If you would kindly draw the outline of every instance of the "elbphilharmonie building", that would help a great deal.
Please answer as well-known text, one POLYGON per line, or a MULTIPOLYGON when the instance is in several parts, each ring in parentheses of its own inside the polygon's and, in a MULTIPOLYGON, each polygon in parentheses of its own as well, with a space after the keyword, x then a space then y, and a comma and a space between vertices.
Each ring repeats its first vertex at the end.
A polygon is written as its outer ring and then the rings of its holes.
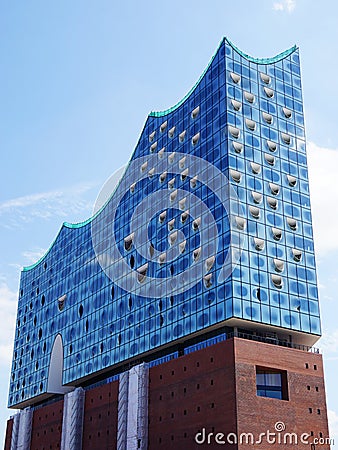
MULTIPOLYGON (((46 254, 35 264, 22 270, 8 405, 20 411, 7 422, 6 448, 121 449, 217 448, 223 438, 225 448, 252 449, 254 438, 268 429, 300 435, 308 433, 308 441, 296 444, 300 448, 311 448, 316 439, 328 436, 322 357, 313 346, 321 335, 321 331, 309 188, 299 54, 296 46, 272 58, 254 58, 244 53, 225 37, 196 84, 180 102, 168 110, 150 113, 129 162, 116 185, 114 176, 106 185, 91 218, 79 224, 64 223, 46 254), (240 433, 250 433, 249 442, 240 442, 240 433)), ((259 448, 271 449, 272 443, 263 442, 259 448)), ((295 448, 292 441, 283 448, 295 448)))

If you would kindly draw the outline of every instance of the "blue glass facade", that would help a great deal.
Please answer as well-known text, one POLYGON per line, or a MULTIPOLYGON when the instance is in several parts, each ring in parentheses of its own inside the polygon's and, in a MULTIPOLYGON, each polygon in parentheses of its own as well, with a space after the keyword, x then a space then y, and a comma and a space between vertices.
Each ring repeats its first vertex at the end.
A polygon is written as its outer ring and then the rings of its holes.
POLYGON ((169 344, 221 326, 237 326, 285 332, 300 343, 313 344, 320 335, 320 324, 306 154, 299 57, 297 47, 270 59, 254 59, 242 53, 225 38, 200 80, 179 104, 164 112, 150 113, 127 169, 114 194, 93 218, 81 224, 65 224, 47 253, 37 264, 22 271, 8 406, 14 407, 36 402, 48 389, 48 376, 53 345, 57 335, 61 334, 64 350, 63 384, 78 385, 84 380, 148 352, 155 352, 169 344), (219 193, 224 189, 230 194, 225 201, 219 193), (133 215, 138 206, 142 212, 136 220, 133 215), (223 177, 229 180, 230 185, 223 184, 223 177), (190 266, 199 269, 189 273, 190 266))

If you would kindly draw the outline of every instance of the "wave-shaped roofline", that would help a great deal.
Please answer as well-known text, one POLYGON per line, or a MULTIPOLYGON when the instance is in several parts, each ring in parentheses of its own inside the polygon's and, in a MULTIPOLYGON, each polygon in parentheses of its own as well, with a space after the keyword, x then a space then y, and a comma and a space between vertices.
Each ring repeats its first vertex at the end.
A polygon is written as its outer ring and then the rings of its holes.
MULTIPOLYGON (((275 63, 287 57, 299 48, 295 45, 288 49, 272 57, 266 58, 255 58, 243 52, 237 47, 225 36, 221 41, 215 52, 211 58, 208 64, 200 76, 197 81, 184 97, 177 103, 169 109, 162 111, 153 111, 149 113, 148 117, 160 117, 165 116, 177 109, 183 104, 196 88, 205 75, 222 45, 225 42, 231 46, 239 55, 248 60, 257 64, 266 65, 275 63)), ((86 220, 78 223, 74 223, 64 222, 52 243, 43 256, 35 263, 31 265, 23 267, 23 272, 31 270, 39 265, 45 258, 52 248, 61 232, 64 227, 66 228, 75 229, 83 227, 92 222, 101 212, 106 206, 109 201, 114 194, 115 190, 114 191, 104 205, 92 216, 86 220)), ((125 170, 127 169, 132 158, 135 152, 136 147, 131 155, 125 170)))
POLYGON ((165 116, 174 111, 183 104, 196 88, 202 79, 212 63, 217 53, 224 42, 228 43, 238 54, 249 61, 257 64, 266 65, 272 64, 281 60, 285 58, 297 50, 298 47, 295 45, 288 49, 272 57, 258 58, 253 57, 247 54, 242 51, 237 47, 226 37, 224 37, 218 47, 216 51, 209 62, 207 66, 197 81, 184 97, 172 107, 162 111, 154 111, 150 112, 149 116, 154 117, 160 117, 165 116))

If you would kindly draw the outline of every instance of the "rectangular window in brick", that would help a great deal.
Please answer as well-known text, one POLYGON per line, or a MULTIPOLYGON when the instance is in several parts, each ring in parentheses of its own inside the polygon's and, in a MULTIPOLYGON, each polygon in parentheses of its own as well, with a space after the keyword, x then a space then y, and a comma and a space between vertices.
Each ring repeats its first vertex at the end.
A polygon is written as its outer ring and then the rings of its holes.
POLYGON ((269 368, 260 367, 256 367, 256 379, 257 395, 263 397, 274 398, 282 400, 288 400, 287 375, 286 371, 269 368))

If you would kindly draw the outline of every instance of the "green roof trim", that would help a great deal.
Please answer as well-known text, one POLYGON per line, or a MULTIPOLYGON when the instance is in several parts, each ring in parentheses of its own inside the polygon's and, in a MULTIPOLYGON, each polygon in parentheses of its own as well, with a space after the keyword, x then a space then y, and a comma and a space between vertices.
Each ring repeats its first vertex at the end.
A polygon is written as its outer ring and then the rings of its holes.
POLYGON ((200 82, 211 65, 217 53, 224 42, 224 38, 223 38, 214 54, 213 55, 208 64, 197 81, 194 85, 182 99, 172 107, 166 110, 162 111, 153 111, 149 113, 150 118, 151 117, 160 117, 165 116, 172 112, 181 106, 187 99, 196 88, 200 82))
MULTIPOLYGON (((165 116, 172 112, 181 106, 196 88, 204 76, 211 65, 220 48, 225 42, 231 46, 239 55, 252 62, 259 64, 272 64, 285 58, 297 50, 297 46, 295 45, 289 49, 271 58, 254 58, 238 49, 227 37, 223 38, 202 74, 194 85, 182 99, 172 107, 164 111, 150 112, 148 117, 160 117, 165 116)), ((37 262, 29 266, 23 267, 22 271, 28 271, 38 266, 42 262, 54 245, 63 228, 76 229, 81 228, 92 222, 101 212, 106 206, 114 194, 124 174, 123 174, 120 179, 111 195, 106 202, 93 216, 82 222, 74 223, 64 222, 57 235, 47 251, 37 262)), ((136 150, 135 148, 126 166, 126 171, 136 150)), ((142 129, 141 136, 143 131, 142 129)))
POLYGON ((50 246, 43 256, 39 258, 39 260, 33 264, 32 265, 23 267, 22 270, 24 272, 28 271, 36 267, 42 262, 54 245, 60 234, 62 230, 63 226, 62 226, 57 234, 55 238, 52 242, 50 246))
MULTIPOLYGON (((22 271, 26 272, 38 266, 44 259, 50 251, 54 245, 58 238, 63 228, 75 229, 80 228, 92 222, 92 221, 101 211, 106 205, 105 203, 93 216, 82 222, 71 224, 73 223, 64 222, 61 227, 55 238, 50 246, 43 256, 36 262, 33 264, 29 266, 23 267, 22 271)), ((108 202, 110 199, 109 197, 108 202)))
POLYGON ((123 177, 125 172, 127 169, 136 150, 135 148, 126 166, 113 191, 109 197, 103 205, 90 217, 84 221, 75 223, 64 222, 52 243, 48 249, 42 257, 35 263, 29 266, 23 267, 22 271, 25 272, 35 268, 41 263, 50 251, 57 240, 63 228, 74 229, 78 229, 83 227, 87 225, 93 221, 104 209, 107 205, 113 196, 121 181, 123 177))
POLYGON ((222 40, 207 66, 197 81, 194 85, 189 91, 180 101, 170 108, 166 110, 160 111, 151 111, 149 114, 150 117, 161 117, 165 116, 174 111, 182 105, 196 88, 207 71, 212 63, 217 53, 224 42, 228 44, 240 55, 246 59, 252 62, 259 64, 271 64, 281 60, 285 58, 297 50, 298 47, 295 45, 289 49, 282 52, 273 57, 267 58, 255 58, 243 52, 237 47, 226 37, 222 39, 222 40))
POLYGON ((255 58, 243 52, 237 47, 227 38, 225 38, 226 42, 240 55, 246 59, 252 62, 259 64, 271 64, 281 60, 285 58, 297 50, 298 47, 295 45, 289 49, 282 52, 273 57, 267 58, 255 58))

